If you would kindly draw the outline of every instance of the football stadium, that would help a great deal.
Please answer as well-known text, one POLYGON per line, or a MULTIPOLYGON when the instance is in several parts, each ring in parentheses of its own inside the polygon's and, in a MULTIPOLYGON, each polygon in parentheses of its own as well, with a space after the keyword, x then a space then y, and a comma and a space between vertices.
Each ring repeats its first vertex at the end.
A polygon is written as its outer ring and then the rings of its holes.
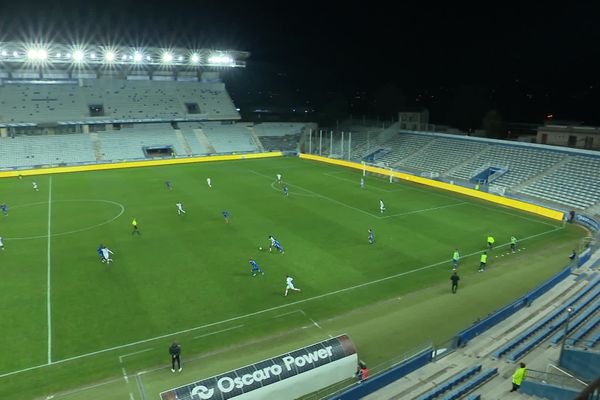
POLYGON ((1 290, 0 399, 110 400, 115 399, 504 399, 517 370, 528 367, 516 398, 593 399, 600 385, 600 254, 600 155, 597 151, 444 133, 403 113, 387 125, 347 121, 332 128, 313 122, 245 122, 220 75, 231 69, 243 71, 251 54, 233 50, 1 42, 0 49, 0 255, 1 290))

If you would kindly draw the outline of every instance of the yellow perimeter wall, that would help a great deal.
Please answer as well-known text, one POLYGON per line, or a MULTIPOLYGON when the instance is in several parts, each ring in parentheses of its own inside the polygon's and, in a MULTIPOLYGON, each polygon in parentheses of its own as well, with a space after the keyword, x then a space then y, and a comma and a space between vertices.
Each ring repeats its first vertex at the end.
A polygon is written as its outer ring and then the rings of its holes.
POLYGON ((558 211, 525 202, 467 188, 460 186, 412 175, 371 166, 364 166, 358 163, 340 160, 308 154, 300 153, 299 157, 305 159, 313 160, 342 166, 361 170, 365 170, 371 172, 389 176, 391 172, 394 177, 405 180, 458 193, 492 202, 513 208, 529 212, 556 220, 562 221, 564 216, 563 212, 558 211))
POLYGON ((96 164, 76 166, 54 167, 24 170, 19 170, 0 172, 0 178, 10 177, 39 175, 90 171, 144 167, 182 164, 206 162, 262 158, 279 157, 283 155, 282 152, 269 152, 265 153, 255 153, 232 155, 209 156, 201 157, 179 158, 125 162, 116 163, 96 164))

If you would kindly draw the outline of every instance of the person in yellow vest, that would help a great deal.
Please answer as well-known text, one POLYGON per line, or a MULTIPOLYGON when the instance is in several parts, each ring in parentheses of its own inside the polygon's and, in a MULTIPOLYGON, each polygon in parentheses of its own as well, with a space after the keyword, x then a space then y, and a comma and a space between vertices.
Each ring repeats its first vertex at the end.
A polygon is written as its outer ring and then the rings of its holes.
POLYGON ((518 390, 519 389, 522 382, 526 376, 527 375, 526 364, 522 362, 521 362, 518 369, 515 372, 512 377, 512 388, 510 392, 513 392, 518 390))
POLYGON ((478 273, 479 272, 484 272, 487 261, 487 256, 488 258, 487 252, 484 251, 481 255, 480 258, 480 264, 478 273))
POLYGON ((136 218, 133 218, 132 223, 133 230, 131 235, 136 234, 140 235, 140 233, 137 222, 136 218))
POLYGON ((490 234, 487 237, 487 244, 489 249, 492 249, 495 241, 494 237, 490 234))

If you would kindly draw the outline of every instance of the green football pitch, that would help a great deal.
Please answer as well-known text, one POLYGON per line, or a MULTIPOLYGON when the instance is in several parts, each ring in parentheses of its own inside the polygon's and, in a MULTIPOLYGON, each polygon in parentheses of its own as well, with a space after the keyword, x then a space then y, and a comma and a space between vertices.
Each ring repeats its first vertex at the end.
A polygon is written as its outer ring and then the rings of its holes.
POLYGON ((160 391, 290 350, 346 331, 357 344, 360 357, 373 365, 381 363, 427 341, 442 342, 472 322, 526 292, 561 269, 585 232, 577 227, 467 197, 403 182, 392 183, 367 175, 365 189, 359 187, 360 172, 290 157, 27 177, 0 180, 0 203, 8 203, 9 215, 0 217, 0 232, 6 248, 0 252, 0 326, 0 398, 115 399, 157 398, 160 391), (183 346, 184 372, 171 374, 167 350, 174 339, 183 346), (456 247, 461 252, 459 293, 450 295, 451 254, 456 247), (495 236, 497 246, 491 250, 487 270, 478 274, 479 256, 489 232, 495 236), (114 252, 112 264, 101 263, 96 250, 101 243, 114 252), (268 234, 278 238, 286 254, 269 251, 268 234), (248 260, 255 259, 265 273, 253 278, 248 260), (284 295, 287 274, 301 291, 284 295), (511 234, 519 238, 518 251, 512 254, 507 246, 511 234), (280 172, 290 191, 286 197, 275 177, 280 172), (140 235, 132 234, 132 218, 137 219, 140 235), (375 243, 369 245, 367 229, 374 229, 375 243), (186 214, 178 215, 175 204, 182 201, 186 214), (379 199, 385 201, 386 211, 380 214, 379 199), (227 224, 221 214, 226 209, 231 214, 227 224), (38 182, 39 192, 32 189, 32 181, 38 182))

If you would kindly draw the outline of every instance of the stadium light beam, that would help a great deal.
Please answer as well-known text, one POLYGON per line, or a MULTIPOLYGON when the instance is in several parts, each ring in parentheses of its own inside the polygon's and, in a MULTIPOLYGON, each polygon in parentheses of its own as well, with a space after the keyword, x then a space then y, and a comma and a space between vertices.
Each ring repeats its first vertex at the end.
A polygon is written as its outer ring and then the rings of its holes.
POLYGON ((200 59, 199 55, 196 53, 195 53, 191 55, 191 62, 195 64, 199 63, 200 59))
POLYGON ((174 57, 172 56, 174 55, 169 52, 164 52, 162 56, 162 61, 165 63, 170 63, 172 62, 174 57))
POLYGON ((135 53, 134 51, 133 58, 132 56, 134 62, 138 63, 142 61, 143 60, 143 56, 141 52, 137 51, 135 53))
POLYGON ((109 50, 104 53, 104 58, 105 62, 111 63, 115 61, 116 55, 114 51, 109 50))
POLYGON ((233 64, 233 60, 230 56, 226 55, 214 55, 208 58, 208 63, 214 65, 229 65, 233 64))
POLYGON ((83 62, 85 55, 84 51, 80 49, 76 49, 78 50, 74 50, 72 54, 72 58, 74 62, 79 63, 83 62))

